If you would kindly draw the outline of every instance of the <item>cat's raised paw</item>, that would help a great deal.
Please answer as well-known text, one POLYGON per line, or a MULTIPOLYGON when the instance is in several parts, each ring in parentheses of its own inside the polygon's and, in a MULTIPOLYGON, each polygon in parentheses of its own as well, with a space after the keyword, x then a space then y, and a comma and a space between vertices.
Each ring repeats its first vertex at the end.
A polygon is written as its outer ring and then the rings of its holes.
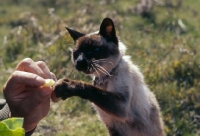
POLYGON ((72 96, 73 91, 71 87, 71 85, 72 81, 69 79, 60 79, 57 81, 56 82, 53 86, 53 91, 55 92, 56 96, 56 97, 61 98, 64 100, 67 99, 67 98, 72 96))

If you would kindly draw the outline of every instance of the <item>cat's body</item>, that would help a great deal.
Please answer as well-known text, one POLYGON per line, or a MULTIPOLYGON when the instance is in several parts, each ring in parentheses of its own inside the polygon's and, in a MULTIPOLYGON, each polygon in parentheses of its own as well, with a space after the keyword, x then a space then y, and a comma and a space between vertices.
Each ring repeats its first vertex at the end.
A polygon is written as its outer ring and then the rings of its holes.
POLYGON ((63 99, 73 96, 78 96, 82 98, 90 100, 93 104, 99 115, 101 120, 105 123, 111 136, 165 136, 163 123, 161 117, 160 108, 154 95, 148 88, 144 81, 143 76, 137 66, 132 63, 129 56, 125 56, 125 52, 126 48, 124 44, 118 41, 117 37, 116 37, 114 25, 111 19, 107 18, 101 23, 100 32, 87 35, 79 33, 70 29, 68 31, 75 41, 76 47, 73 53, 73 58, 76 69, 87 74, 92 74, 95 76, 93 85, 79 81, 64 79, 59 80, 55 85, 54 90, 57 96, 63 99))

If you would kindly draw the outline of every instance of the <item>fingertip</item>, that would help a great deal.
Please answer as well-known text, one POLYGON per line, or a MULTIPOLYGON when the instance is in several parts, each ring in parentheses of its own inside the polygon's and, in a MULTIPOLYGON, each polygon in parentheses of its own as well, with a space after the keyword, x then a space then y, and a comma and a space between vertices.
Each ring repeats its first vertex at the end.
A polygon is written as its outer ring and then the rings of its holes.
POLYGON ((52 79, 55 81, 57 81, 56 75, 55 74, 51 72, 52 79))

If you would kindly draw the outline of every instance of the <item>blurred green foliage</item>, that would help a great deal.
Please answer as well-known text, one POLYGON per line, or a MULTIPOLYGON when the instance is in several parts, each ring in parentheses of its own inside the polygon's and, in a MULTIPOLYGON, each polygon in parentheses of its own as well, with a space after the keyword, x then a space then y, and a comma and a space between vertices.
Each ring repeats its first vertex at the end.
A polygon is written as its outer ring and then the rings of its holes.
MULTIPOLYGON (((75 29, 84 33, 88 33, 98 30, 102 19, 105 17, 111 17, 115 22, 117 33, 122 41, 128 46, 127 54, 131 55, 132 59, 135 64, 139 65, 151 90, 155 93, 160 104, 165 125, 165 130, 168 136, 200 136, 200 55, 199 51, 200 35, 199 11, 200 1, 194 0, 175 1, 171 0, 166 0, 154 1, 154 6, 152 11, 147 15, 136 15, 133 10, 138 0, 127 1, 129 0, 120 1, 118 0, 104 0, 100 1, 94 0, 89 1, 81 0, 76 0, 72 1, 68 0, 36 0, 32 1, 26 0, 0 0, 0 48, 1 52, 0 57, 0 86, 3 86, 9 76, 13 71, 18 63, 25 57, 29 57, 36 61, 42 60, 46 62, 52 72, 56 74, 57 78, 67 77, 91 82, 91 78, 76 71, 72 71, 71 55, 70 48, 73 48, 73 41, 66 31, 65 26, 75 29)), ((88 101, 74 97, 63 102, 61 101, 56 104, 52 103, 50 114, 39 123, 34 135, 46 135, 71 136, 84 135, 91 136, 95 135, 100 136, 106 136, 106 131, 105 126, 99 121, 94 111, 88 101)))
POLYGON ((0 135, 3 136, 15 136, 15 135, 19 136, 23 136, 25 135, 25 131, 23 127, 22 129, 24 119, 22 118, 9 118, 0 122, 0 135))

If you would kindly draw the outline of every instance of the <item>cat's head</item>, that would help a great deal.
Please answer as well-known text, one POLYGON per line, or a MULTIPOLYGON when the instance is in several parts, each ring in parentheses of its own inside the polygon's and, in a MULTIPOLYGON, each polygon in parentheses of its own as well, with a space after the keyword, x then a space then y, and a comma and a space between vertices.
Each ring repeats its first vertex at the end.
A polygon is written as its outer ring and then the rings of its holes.
POLYGON ((72 54, 72 59, 75 67, 78 71, 82 71, 86 74, 92 74, 96 76, 103 76, 109 74, 109 73, 118 63, 122 56, 122 53, 120 52, 118 39, 116 35, 115 27, 113 21, 109 18, 105 18, 101 23, 99 32, 93 33, 86 35, 77 31, 67 28, 66 28, 73 39, 75 44, 75 47, 72 54))

